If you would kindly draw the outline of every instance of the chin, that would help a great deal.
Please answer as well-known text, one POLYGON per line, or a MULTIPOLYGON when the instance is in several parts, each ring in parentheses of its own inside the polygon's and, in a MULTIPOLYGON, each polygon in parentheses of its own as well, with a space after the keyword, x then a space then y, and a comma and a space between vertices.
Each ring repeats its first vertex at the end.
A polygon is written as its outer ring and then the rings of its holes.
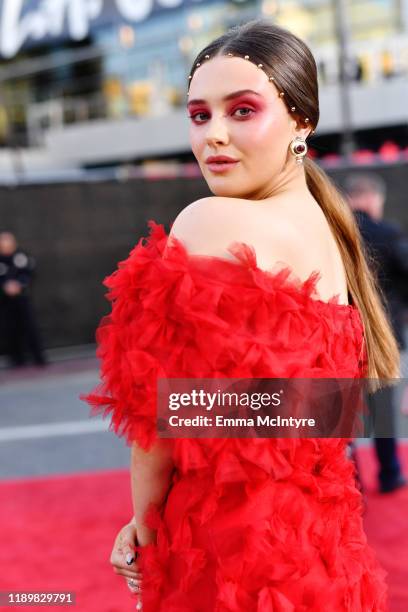
POLYGON ((238 188, 235 182, 228 179, 218 181, 211 178, 204 177, 210 190, 215 196, 234 197, 238 198, 243 196, 243 190, 238 188))
POLYGON ((228 186, 213 186, 209 183, 208 185, 213 195, 223 197, 234 197, 238 198, 241 197, 242 192, 237 190, 237 189, 228 188, 228 186))

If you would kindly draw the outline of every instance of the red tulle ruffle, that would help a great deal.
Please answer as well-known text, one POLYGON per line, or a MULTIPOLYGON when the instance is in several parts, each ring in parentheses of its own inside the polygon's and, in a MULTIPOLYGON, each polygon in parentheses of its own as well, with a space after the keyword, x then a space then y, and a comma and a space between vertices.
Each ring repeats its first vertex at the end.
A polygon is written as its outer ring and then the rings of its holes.
MULTIPOLYGON (((179 439, 169 440, 177 470, 163 512, 151 506, 145 518, 148 525, 157 530, 157 544, 139 548, 143 583, 144 612, 369 612, 387 610, 384 575, 366 541, 362 524, 362 499, 355 485, 354 466, 346 456, 346 439, 179 439)), ((364 376, 366 365, 363 328, 357 307, 341 305, 335 296, 326 304, 316 294, 317 272, 302 282, 288 268, 267 272, 258 268, 253 247, 238 242, 230 246, 235 262, 211 256, 189 255, 181 241, 169 239, 162 226, 150 221, 150 237, 141 239, 118 269, 104 281, 112 307, 111 314, 103 318, 97 332, 97 354, 101 361, 101 382, 92 393, 80 396, 92 406, 92 414, 110 415, 112 430, 148 450, 156 439, 156 377, 183 378, 251 378, 322 377, 354 378, 364 376)))

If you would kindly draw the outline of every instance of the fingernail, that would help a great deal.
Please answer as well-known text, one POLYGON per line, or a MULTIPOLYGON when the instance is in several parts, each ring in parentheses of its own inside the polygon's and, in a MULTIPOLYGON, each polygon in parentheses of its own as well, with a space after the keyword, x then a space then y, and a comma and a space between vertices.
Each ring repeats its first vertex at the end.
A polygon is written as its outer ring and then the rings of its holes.
POLYGON ((134 556, 133 554, 129 552, 126 556, 126 562, 129 566, 130 565, 132 564, 134 560, 134 556))

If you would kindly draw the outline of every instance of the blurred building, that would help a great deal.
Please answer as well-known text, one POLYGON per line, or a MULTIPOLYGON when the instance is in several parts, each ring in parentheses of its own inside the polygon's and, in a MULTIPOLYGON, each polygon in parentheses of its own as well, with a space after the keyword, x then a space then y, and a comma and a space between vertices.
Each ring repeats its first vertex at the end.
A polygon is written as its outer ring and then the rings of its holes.
POLYGON ((191 160, 185 107, 188 76, 195 55, 207 42, 235 24, 263 15, 303 37, 310 45, 318 62, 320 80, 321 118, 313 143, 317 157, 339 152, 343 126, 339 88, 338 36, 336 3, 343 2, 346 10, 349 47, 347 65, 352 125, 358 149, 378 150, 386 141, 392 141, 398 152, 408 145, 408 0, 0 0, 0 177, 19 169, 43 171, 83 168, 110 167, 125 164, 137 165, 148 160, 191 160))

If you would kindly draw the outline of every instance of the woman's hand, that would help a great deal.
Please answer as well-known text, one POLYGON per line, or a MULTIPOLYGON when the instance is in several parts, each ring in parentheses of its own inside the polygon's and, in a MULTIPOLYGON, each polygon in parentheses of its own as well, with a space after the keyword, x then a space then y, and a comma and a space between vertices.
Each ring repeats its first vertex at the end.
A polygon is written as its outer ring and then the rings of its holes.
POLYGON ((134 516, 129 523, 122 527, 116 537, 110 559, 114 572, 119 575, 124 576, 127 580, 131 579, 134 581, 135 589, 128 584, 130 590, 134 593, 140 592, 142 575, 138 567, 135 548, 139 544, 137 534, 134 516))

